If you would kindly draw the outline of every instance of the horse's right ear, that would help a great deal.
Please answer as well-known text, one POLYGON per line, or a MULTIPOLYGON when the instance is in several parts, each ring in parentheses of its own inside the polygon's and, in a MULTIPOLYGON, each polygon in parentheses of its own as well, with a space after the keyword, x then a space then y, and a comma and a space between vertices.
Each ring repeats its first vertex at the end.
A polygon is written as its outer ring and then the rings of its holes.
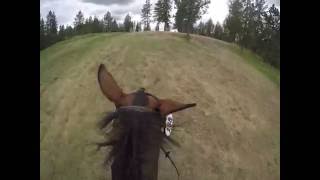
POLYGON ((160 114, 163 116, 165 116, 171 113, 172 113, 183 110, 187 108, 193 107, 196 106, 196 103, 186 104, 181 103, 168 99, 161 99, 159 100, 160 106, 159 105, 160 114))
POLYGON ((112 76, 107 70, 103 64, 100 64, 98 72, 98 81, 101 89, 104 95, 111 101, 116 104, 116 105, 120 103, 121 97, 122 99, 125 95, 122 90, 118 85, 112 76))

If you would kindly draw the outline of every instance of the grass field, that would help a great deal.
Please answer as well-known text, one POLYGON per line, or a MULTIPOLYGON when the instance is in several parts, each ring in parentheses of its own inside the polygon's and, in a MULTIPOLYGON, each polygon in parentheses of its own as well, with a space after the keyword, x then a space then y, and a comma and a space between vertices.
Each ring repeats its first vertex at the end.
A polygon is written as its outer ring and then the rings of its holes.
MULTIPOLYGON (((96 77, 99 64, 103 62, 125 92, 131 92, 141 87, 145 87, 147 91, 162 98, 168 98, 187 103, 198 103, 195 108, 179 112, 174 114, 175 123, 180 126, 174 129, 172 137, 181 143, 181 148, 171 147, 171 154, 181 174, 181 180, 191 180, 195 179, 208 180, 216 179, 275 180, 280 179, 280 75, 279 71, 259 61, 257 56, 248 51, 241 51, 234 45, 217 40, 199 36, 193 36, 189 42, 185 39, 183 34, 175 33, 148 33, 124 33, 92 34, 76 37, 56 44, 40 52, 40 118, 40 179, 45 180, 94 180, 111 179, 110 168, 103 167, 103 162, 106 151, 95 151, 95 147, 92 143, 100 141, 104 138, 95 125, 106 112, 114 109, 113 105, 104 97, 100 91, 96 77)), ((176 178, 175 170, 167 159, 161 154, 159 161, 159 180, 169 180, 176 178)))

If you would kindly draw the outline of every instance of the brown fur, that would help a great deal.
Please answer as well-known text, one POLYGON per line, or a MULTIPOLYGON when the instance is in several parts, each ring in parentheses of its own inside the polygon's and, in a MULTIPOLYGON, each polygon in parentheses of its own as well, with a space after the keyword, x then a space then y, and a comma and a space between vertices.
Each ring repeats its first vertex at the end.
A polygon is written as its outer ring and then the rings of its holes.
POLYGON ((98 73, 98 79, 100 87, 103 93, 108 99, 114 103, 117 109, 115 112, 109 113, 106 117, 101 120, 100 125, 101 129, 105 128, 109 123, 113 121, 113 128, 106 142, 100 143, 97 144, 99 149, 104 146, 112 146, 108 156, 107 155, 106 163, 112 162, 111 168, 112 170, 112 180, 156 180, 158 173, 158 159, 161 145, 165 142, 164 138, 177 145, 176 142, 162 133, 161 129, 164 125, 165 116, 171 113, 195 106, 195 104, 182 104, 169 99, 160 99, 148 93, 143 92, 146 90, 141 89, 136 92, 129 94, 124 93, 113 78, 111 74, 107 71, 104 65, 100 65, 98 73), (138 111, 137 110, 125 108, 129 106, 134 106, 143 107, 149 111, 138 111))

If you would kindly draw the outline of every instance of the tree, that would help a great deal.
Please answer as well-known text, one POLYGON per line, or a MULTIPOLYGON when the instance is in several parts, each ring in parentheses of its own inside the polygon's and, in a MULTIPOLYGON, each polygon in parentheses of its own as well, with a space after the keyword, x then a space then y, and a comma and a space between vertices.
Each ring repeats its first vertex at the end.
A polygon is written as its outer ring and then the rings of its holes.
POLYGON ((141 30, 141 23, 139 22, 137 22, 135 31, 138 32, 142 31, 141 30))
POLYGON ((119 31, 118 25, 115 19, 114 19, 111 26, 111 32, 115 32, 119 31))
POLYGON ((126 32, 130 32, 131 31, 133 27, 132 26, 133 24, 131 20, 131 16, 128 14, 127 14, 124 21, 124 29, 126 32))
POLYGON ((124 24, 119 23, 118 26, 118 31, 121 32, 125 32, 126 31, 125 28, 124 24))
POLYGON ((95 33, 102 32, 103 30, 103 25, 102 27, 103 23, 100 23, 99 19, 95 16, 92 24, 92 32, 95 33))
POLYGON ((81 32, 78 31, 78 35, 79 33, 84 34, 93 32, 93 17, 91 16, 90 15, 88 19, 87 17, 84 21, 84 22, 81 26, 81 32))
POLYGON ((230 36, 230 32, 227 25, 228 16, 223 22, 223 26, 222 24, 223 28, 223 31, 221 39, 224 41, 228 42, 232 42, 232 40, 230 36))
POLYGON ((155 31, 159 31, 159 24, 158 22, 155 28, 155 31))
POLYGON ((84 17, 82 12, 80 11, 79 11, 74 20, 74 26, 76 33, 80 34, 84 32, 81 32, 84 30, 82 30, 84 23, 84 17))
POLYGON ((213 32, 214 26, 214 25, 211 18, 206 22, 205 27, 205 35, 211 37, 213 32))
POLYGON ((60 41, 65 39, 65 29, 64 25, 60 25, 59 28, 59 34, 58 32, 59 39, 60 41))
POLYGON ((136 22, 134 21, 132 21, 131 27, 132 25, 131 30, 133 32, 135 32, 136 24, 136 22))
MULTIPOLYGON (((223 32, 221 36, 221 39, 231 42, 237 42, 242 49, 244 47, 249 49, 261 56, 263 60, 278 68, 280 67, 280 11, 273 5, 268 9, 266 5, 265 0, 231 0, 229 6, 229 14, 224 22, 223 28, 223 32)), ((220 31, 218 27, 213 36, 218 37, 219 31, 220 31)))
POLYGON ((280 11, 276 8, 274 4, 268 9, 268 10, 264 16, 265 26, 263 33, 262 44, 261 50, 260 50, 262 55, 266 61, 277 68, 280 68, 280 11))
POLYGON ((205 35, 205 24, 201 21, 199 24, 197 29, 197 33, 201 35, 205 35))
POLYGON ((213 36, 214 38, 222 40, 223 33, 223 29, 219 22, 218 21, 214 29, 213 36))
POLYGON ((162 22, 165 24, 164 29, 165 31, 169 31, 170 29, 170 19, 171 17, 170 12, 172 8, 172 4, 171 0, 158 0, 158 1, 155 5, 154 11, 155 13, 154 15, 155 19, 158 23, 158 24, 162 22))
POLYGON ((65 31, 65 37, 68 38, 72 37, 74 33, 74 31, 72 27, 68 25, 67 24, 65 31))
POLYGON ((46 45, 48 46, 56 42, 57 40, 57 22, 55 14, 53 11, 49 11, 48 15, 47 16, 46 25, 45 30, 46 28, 46 43, 47 41, 46 45))
POLYGON ((263 43, 263 39, 264 37, 263 32, 265 28, 264 26, 264 22, 263 17, 265 16, 267 8, 266 4, 264 0, 256 0, 255 5, 254 14, 255 12, 255 17, 254 21, 255 25, 255 38, 256 40, 254 46, 250 48, 255 52, 260 51, 258 50, 262 48, 260 47, 259 46, 263 43))
POLYGON ((45 24, 43 19, 40 14, 40 50, 44 49, 46 46, 46 35, 45 24))
POLYGON ((242 15, 242 32, 241 39, 239 43, 242 46, 249 48, 255 47, 256 37, 256 29, 254 4, 250 2, 252 1, 251 0, 247 0, 243 2, 243 7, 244 7, 242 15))
POLYGON ((259 51, 260 47, 263 43, 262 39, 263 39, 264 24, 263 19, 266 9, 265 1, 263 0, 257 0, 253 3, 252 4, 251 0, 246 0, 246 2, 244 2, 243 21, 243 38, 241 43, 240 41, 240 45, 248 48, 254 51, 255 52, 259 51))
POLYGON ((105 32, 111 32, 111 29, 113 28, 111 28, 113 20, 113 19, 110 12, 109 11, 104 15, 103 22, 104 20, 105 32))
POLYGON ((48 16, 47 14, 46 29, 47 33, 52 35, 56 35, 57 33, 57 22, 55 14, 53 11, 49 11, 48 16))
POLYGON ((242 33, 242 24, 243 8, 243 4, 239 1, 241 0, 231 0, 229 6, 229 13, 225 21, 225 27, 228 31, 229 34, 228 35, 231 42, 235 42, 239 40, 239 38, 242 33))
POLYGON ((142 12, 141 17, 142 21, 144 24, 144 31, 149 31, 151 30, 150 27, 151 10, 151 7, 152 3, 151 5, 150 0, 146 0, 146 2, 143 6, 142 10, 140 11, 142 12))
POLYGON ((176 3, 177 10, 175 18, 175 24, 177 27, 179 32, 187 32, 187 33, 188 38, 192 30, 193 26, 193 25, 197 20, 201 18, 201 17, 206 11, 210 2, 210 0, 175 0, 175 5, 176 3))

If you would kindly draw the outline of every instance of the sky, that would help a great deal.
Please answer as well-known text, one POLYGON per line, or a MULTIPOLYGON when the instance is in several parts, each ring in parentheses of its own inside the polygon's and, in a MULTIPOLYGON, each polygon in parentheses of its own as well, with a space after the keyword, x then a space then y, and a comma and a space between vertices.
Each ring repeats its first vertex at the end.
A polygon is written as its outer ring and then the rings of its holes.
MULTIPOLYGON (((92 16, 97 16, 100 20, 108 10, 112 15, 117 21, 122 23, 128 12, 134 21, 140 21, 141 11, 142 7, 146 0, 40 0, 40 11, 41 15, 44 19, 50 10, 54 11, 59 25, 72 25, 75 17, 79 10, 81 10, 85 18, 92 16)), ((211 17, 214 23, 218 22, 222 23, 228 13, 228 4, 229 0, 212 0, 207 11, 207 14, 203 15, 199 21, 206 21, 211 17)), ((270 7, 274 3, 280 10, 280 0, 265 0, 270 7)), ((155 4, 157 0, 150 0, 153 9, 155 4)), ((151 29, 154 29, 156 23, 151 23, 151 29)), ((173 7, 172 16, 176 11, 173 7)), ((172 24, 175 20, 172 18, 172 24)))

